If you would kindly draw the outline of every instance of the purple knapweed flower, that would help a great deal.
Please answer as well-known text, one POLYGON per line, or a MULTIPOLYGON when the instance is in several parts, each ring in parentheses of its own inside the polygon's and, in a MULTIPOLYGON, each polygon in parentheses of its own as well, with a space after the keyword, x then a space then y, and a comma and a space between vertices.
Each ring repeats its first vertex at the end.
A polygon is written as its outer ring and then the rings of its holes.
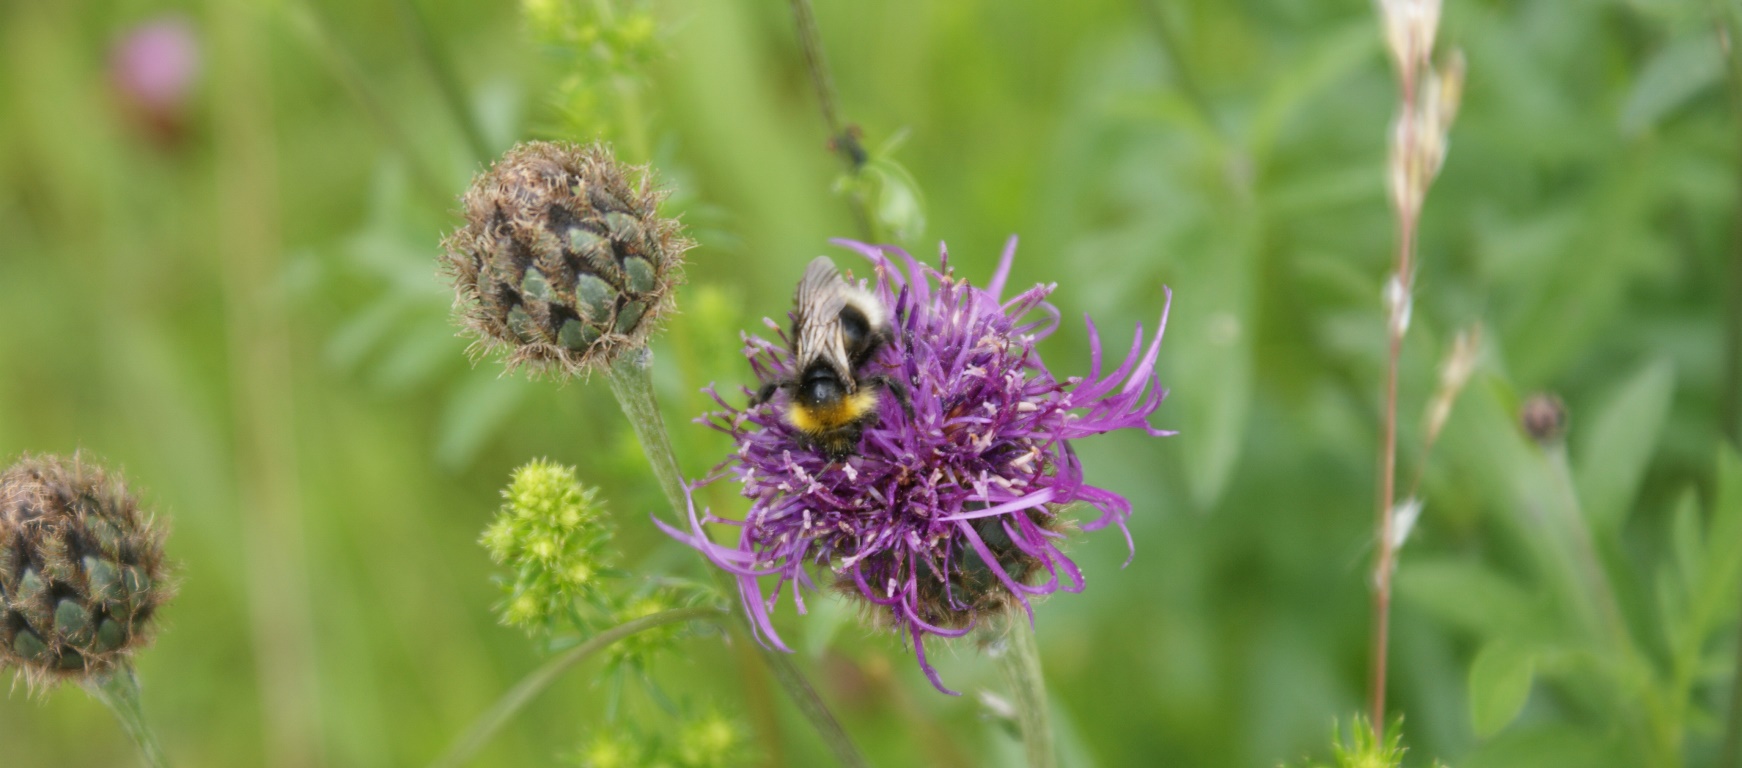
MULTIPOLYGON (((1007 300, 1001 297, 1017 245, 1013 236, 989 285, 981 289, 954 275, 941 247, 939 268, 926 267, 902 250, 835 240, 870 259, 876 276, 872 289, 891 311, 892 336, 864 376, 887 375, 906 388, 912 415, 893 397, 882 398, 877 422, 865 430, 856 454, 837 462, 816 451, 784 418, 785 395, 755 407, 737 408, 709 389, 722 408, 699 419, 733 437, 737 450, 705 483, 734 476, 752 503, 745 520, 724 519, 690 508, 688 532, 660 526, 736 576, 740 594, 760 640, 786 651, 768 615, 782 587, 790 583, 799 612, 805 612, 800 586, 814 588, 807 564, 829 568, 836 590, 866 602, 874 616, 911 638, 921 668, 937 689, 949 693, 925 657, 924 636, 958 637, 969 632, 981 618, 1022 606, 1033 619, 1030 597, 1083 589, 1082 572, 1059 548, 1067 527, 1058 514, 1079 501, 1101 512, 1083 530, 1118 525, 1123 531, 1132 505, 1117 493, 1088 485, 1070 440, 1131 427, 1155 436, 1174 434, 1146 423, 1165 396, 1154 370, 1168 310, 1146 350, 1140 325, 1124 364, 1103 375, 1100 339, 1089 320, 1090 375, 1057 379, 1036 353, 1036 342, 1057 330, 1059 314, 1045 299, 1057 285, 1036 285, 1007 300), (735 547, 716 544, 703 531, 709 523, 741 528, 735 547), (764 576, 778 577, 771 594, 759 582, 764 576), (898 254, 906 272, 885 254, 898 254)), ((745 353, 761 381, 783 380, 793 372, 788 335, 770 320, 782 343, 745 335, 745 353)))

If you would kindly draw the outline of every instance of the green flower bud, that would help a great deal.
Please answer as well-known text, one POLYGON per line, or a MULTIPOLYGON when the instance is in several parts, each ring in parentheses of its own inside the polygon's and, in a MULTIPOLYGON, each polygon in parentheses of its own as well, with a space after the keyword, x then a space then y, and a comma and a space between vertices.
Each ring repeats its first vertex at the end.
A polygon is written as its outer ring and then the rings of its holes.
MULTIPOLYGON (((672 649, 683 632, 683 626, 679 624, 665 624, 635 633, 612 644, 607 651, 607 664, 614 666, 626 664, 643 669, 655 657, 665 651, 672 649)), ((678 607, 675 600, 661 589, 631 597, 613 612, 612 624, 621 624, 654 615, 678 607)))
POLYGON ((721 768, 743 764, 743 755, 746 739, 742 730, 735 722, 716 711, 711 710, 698 717, 687 720, 679 728, 675 746, 675 751, 678 764, 687 768, 721 768))
POLYGON ((623 167, 605 146, 532 142, 516 147, 474 181, 464 198, 465 225, 445 240, 444 271, 452 278, 460 322, 485 350, 501 350, 510 369, 524 365, 535 373, 566 377, 604 366, 624 351, 639 348, 670 311, 674 290, 680 279, 683 253, 692 246, 675 219, 660 217, 656 210, 665 193, 650 188, 647 170, 623 167))
POLYGON ((76 456, 70 459, 27 456, 0 475, 0 664, 16 667, 35 685, 107 672, 150 642, 155 612, 171 597, 163 553, 164 534, 118 478, 76 456))
POLYGON ((503 495, 506 501, 480 539, 494 561, 506 567, 511 575, 503 579, 507 595, 500 608, 503 623, 531 630, 546 630, 554 623, 570 616, 576 601, 601 603, 604 595, 598 574, 608 567, 607 546, 612 534, 595 491, 579 484, 573 469, 538 459, 516 470, 503 495))
POLYGON ((1561 440, 1566 432, 1568 421, 1567 408, 1558 396, 1552 393, 1538 393, 1526 400, 1520 410, 1520 422, 1527 435, 1540 445, 1551 445, 1561 440))

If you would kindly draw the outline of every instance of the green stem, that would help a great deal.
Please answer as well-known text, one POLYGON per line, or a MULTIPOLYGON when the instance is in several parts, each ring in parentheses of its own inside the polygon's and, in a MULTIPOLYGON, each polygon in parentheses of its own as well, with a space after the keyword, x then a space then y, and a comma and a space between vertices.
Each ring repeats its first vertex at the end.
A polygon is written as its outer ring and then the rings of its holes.
MULTIPOLYGON (((836 91, 822 47, 821 37, 815 21, 810 0, 789 0, 808 76, 816 94, 818 105, 829 135, 829 147, 841 160, 847 174, 856 180, 860 178, 866 158, 856 129, 844 124, 836 105, 836 91)), ((875 218, 861 186, 855 183, 847 195, 852 213, 864 239, 871 242, 879 241, 875 218)))
POLYGON ((395 5, 399 16, 454 119, 478 162, 486 161, 493 156, 474 113, 466 103, 463 90, 450 62, 434 36, 425 17, 414 0, 398 0, 395 5))
MULTIPOLYGON (((657 404, 651 375, 653 354, 646 348, 622 354, 607 371, 611 387, 639 440, 680 526, 687 524, 689 504, 673 448, 657 404)), ((776 679, 842 765, 858 768, 868 765, 841 725, 795 664, 784 654, 753 643, 776 679)), ((725 595, 734 595, 736 591, 723 571, 709 569, 725 595)), ((741 612, 732 611, 741 636, 748 634, 747 621, 741 612)))
POLYGON ((1024 614, 1014 614, 1005 622, 1007 627, 1001 639, 1003 648, 992 654, 1010 687, 1029 768, 1054 768, 1058 764, 1054 733, 1051 723, 1037 640, 1032 626, 1024 614))
POLYGON ((679 521, 687 519, 687 502, 682 477, 669 436, 658 408, 651 375, 652 365, 652 351, 644 348, 621 354, 606 371, 610 386, 642 446, 658 482, 679 521))
MULTIPOLYGON (((841 765, 851 768, 867 768, 868 764, 820 696, 788 654, 767 648, 758 643, 751 642, 773 675, 829 748, 841 765)), ((742 614, 733 613, 743 623, 742 614)), ((719 580, 724 581, 723 574, 719 574, 719 580)))
POLYGON ((164 768, 168 763, 156 738, 144 717, 138 680, 130 665, 122 665, 114 671, 94 676, 83 683, 87 692, 111 710, 128 736, 134 741, 140 753, 141 763, 149 768, 164 768))
POLYGON ((360 66, 335 40, 322 16, 308 2, 285 5, 285 13, 291 27, 320 60, 347 94, 363 111, 386 145, 400 153, 420 190, 429 195, 429 200, 441 209, 445 209, 454 203, 451 191, 417 154, 406 131, 394 118, 370 85, 360 66))
MULTIPOLYGON (((1733 236, 1725 283, 1724 383, 1721 398, 1722 432, 1735 445, 1742 445, 1742 224, 1738 224, 1733 236)), ((1742 16, 1734 2, 1715 4, 1719 35, 1726 59, 1732 108, 1742 121, 1742 38, 1742 16)), ((1742 643, 1738 643, 1724 741, 1718 764, 1722 768, 1742 768, 1742 643)), ((1737 209, 1742 212, 1742 172, 1738 172, 1737 209)), ((1738 127, 1736 136, 1742 140, 1742 127, 1738 127)))
POLYGON ((1564 445, 1556 444, 1547 447, 1546 456, 1558 499, 1549 499, 1548 513, 1556 516, 1545 539, 1553 544, 1573 602, 1592 635, 1605 640, 1616 661, 1612 672, 1624 694, 1620 699, 1627 712, 1639 711, 1639 719, 1628 718, 1655 765, 1680 765, 1678 728, 1670 723, 1665 711, 1666 704, 1652 684, 1651 663, 1634 640, 1623 614, 1613 583, 1602 561, 1576 492, 1564 445))
POLYGON ((1172 72, 1177 85, 1186 97, 1188 102, 1197 113, 1200 120, 1220 134, 1221 126, 1214 107, 1199 83, 1185 58, 1184 48, 1166 10, 1160 6, 1161 0, 1138 0, 1137 4, 1149 22, 1158 39, 1163 54, 1172 72))
POLYGON ((709 607, 691 607, 664 611, 630 621, 599 633, 580 645, 549 661, 526 677, 477 719, 441 758, 432 763, 432 768, 447 768, 461 765, 468 761, 522 708, 566 671, 618 641, 640 632, 669 624, 700 620, 719 622, 728 614, 725 610, 709 607))

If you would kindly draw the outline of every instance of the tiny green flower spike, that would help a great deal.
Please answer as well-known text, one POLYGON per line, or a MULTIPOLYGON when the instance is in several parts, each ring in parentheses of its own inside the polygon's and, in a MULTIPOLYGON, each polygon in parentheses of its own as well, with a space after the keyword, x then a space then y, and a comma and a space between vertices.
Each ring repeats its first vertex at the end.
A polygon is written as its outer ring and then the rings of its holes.
POLYGON ((0 475, 0 666, 12 666, 35 687, 71 680, 85 680, 114 670, 151 641, 156 611, 172 596, 163 551, 164 533, 119 479, 77 455, 69 459, 52 456, 24 457, 0 475))
POLYGON ((617 161, 606 146, 532 142, 517 146, 473 181, 462 202, 467 223, 444 241, 443 271, 454 284, 458 321, 483 351, 501 352, 509 369, 525 366, 535 374, 565 378, 604 367, 623 352, 641 348, 671 308, 675 288, 681 280, 682 254, 692 246, 677 220, 659 216, 656 208, 665 195, 651 186, 646 168, 630 168, 617 161))
POLYGON ((510 485, 502 492, 506 501, 480 540, 496 563, 506 566, 513 577, 503 580, 508 595, 501 607, 503 623, 531 631, 545 630, 558 620, 569 617, 576 602, 603 603, 602 581, 607 564, 607 546, 612 534, 594 489, 582 487, 572 468, 537 459, 515 471, 510 485))

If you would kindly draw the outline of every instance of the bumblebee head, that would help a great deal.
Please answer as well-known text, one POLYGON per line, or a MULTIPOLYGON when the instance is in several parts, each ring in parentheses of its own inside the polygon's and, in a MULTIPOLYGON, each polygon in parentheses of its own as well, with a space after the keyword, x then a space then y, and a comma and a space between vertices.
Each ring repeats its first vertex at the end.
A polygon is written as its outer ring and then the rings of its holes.
POLYGON ((865 364, 888 339, 887 313, 882 303, 876 296, 861 288, 852 288, 845 292, 843 305, 839 315, 839 323, 842 345, 854 369, 865 364))

